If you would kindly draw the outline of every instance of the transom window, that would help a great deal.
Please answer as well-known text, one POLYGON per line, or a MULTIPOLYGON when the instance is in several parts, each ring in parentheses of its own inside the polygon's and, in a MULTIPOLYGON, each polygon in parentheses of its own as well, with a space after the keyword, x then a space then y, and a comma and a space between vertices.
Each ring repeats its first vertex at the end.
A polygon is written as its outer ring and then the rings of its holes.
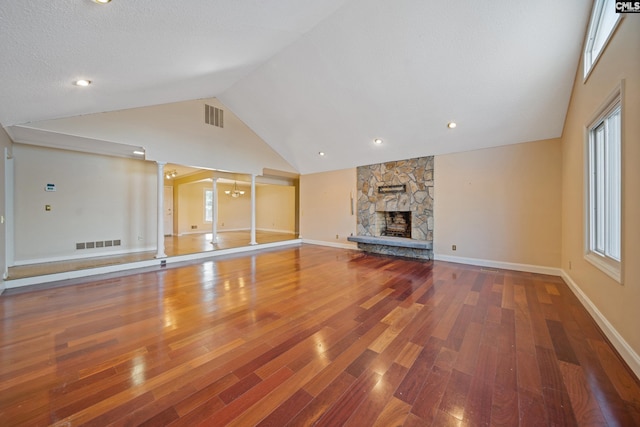
POLYGON ((586 79, 606 46, 618 23, 624 15, 615 12, 615 0, 595 0, 590 21, 584 53, 584 78, 586 79))
POLYGON ((587 215, 588 221, 586 257, 590 262, 621 283, 621 240, 622 232, 621 209, 621 189, 622 185, 621 162, 621 110, 621 104, 620 91, 617 91, 602 111, 592 123, 589 128, 588 137, 588 210, 587 215))

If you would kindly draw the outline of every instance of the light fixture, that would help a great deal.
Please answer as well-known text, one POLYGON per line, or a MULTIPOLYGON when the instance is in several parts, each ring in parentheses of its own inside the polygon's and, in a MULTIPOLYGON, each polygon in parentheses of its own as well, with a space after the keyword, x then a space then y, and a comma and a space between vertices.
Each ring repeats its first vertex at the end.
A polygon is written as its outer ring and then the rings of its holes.
POLYGON ((74 85, 82 87, 86 87, 90 85, 92 81, 84 79, 79 79, 81 80, 76 80, 74 83, 74 85))
POLYGON ((449 122, 447 125, 447 126, 449 129, 453 129, 456 128, 457 124, 454 122, 449 122))
POLYGON ((110 2, 112 0, 92 0, 96 3, 101 4, 106 4, 110 2))
POLYGON ((375 138, 373 142, 377 145, 381 145, 383 142, 383 140, 379 138, 375 138))
POLYGON ((317 154, 322 157, 325 156, 325 152, 321 151, 317 154))
POLYGON ((229 195, 234 198, 237 198, 245 194, 245 191, 239 190, 237 188, 237 182, 234 182, 234 186, 233 190, 225 190, 225 194, 229 195))
POLYGON ((138 150, 134 150, 133 153, 133 154, 138 155, 145 155, 145 152, 143 151, 138 150))
POLYGON ((170 171, 165 174, 166 179, 171 179, 176 177, 177 176, 177 172, 174 168, 174 170, 170 171))

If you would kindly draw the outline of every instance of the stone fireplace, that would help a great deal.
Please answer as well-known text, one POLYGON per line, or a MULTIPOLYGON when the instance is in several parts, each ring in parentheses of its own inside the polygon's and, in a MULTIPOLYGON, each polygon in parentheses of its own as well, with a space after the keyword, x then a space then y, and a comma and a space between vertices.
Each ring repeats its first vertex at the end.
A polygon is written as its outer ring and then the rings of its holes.
POLYGON ((432 259, 434 184, 434 157, 430 156, 358 167, 357 172, 357 235, 348 240, 358 242, 358 247, 366 251, 423 259, 432 259))

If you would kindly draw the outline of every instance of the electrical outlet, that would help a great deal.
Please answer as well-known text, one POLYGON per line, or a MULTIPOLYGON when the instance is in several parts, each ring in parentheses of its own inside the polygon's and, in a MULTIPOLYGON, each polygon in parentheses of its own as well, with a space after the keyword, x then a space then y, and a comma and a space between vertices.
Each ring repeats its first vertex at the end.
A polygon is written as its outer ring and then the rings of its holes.
POLYGON ((339 239, 339 235, 337 233, 336 235, 336 239, 339 239))
POLYGON ((457 250, 457 246, 456 245, 452 245, 452 250, 455 251, 457 250))

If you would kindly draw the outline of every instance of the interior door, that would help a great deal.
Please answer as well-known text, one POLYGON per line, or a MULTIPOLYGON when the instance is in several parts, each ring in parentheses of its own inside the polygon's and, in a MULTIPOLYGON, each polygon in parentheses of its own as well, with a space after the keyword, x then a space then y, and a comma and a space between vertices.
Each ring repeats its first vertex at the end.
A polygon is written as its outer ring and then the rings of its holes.
POLYGON ((164 189, 164 234, 167 236, 173 236, 173 186, 165 186, 164 189))

